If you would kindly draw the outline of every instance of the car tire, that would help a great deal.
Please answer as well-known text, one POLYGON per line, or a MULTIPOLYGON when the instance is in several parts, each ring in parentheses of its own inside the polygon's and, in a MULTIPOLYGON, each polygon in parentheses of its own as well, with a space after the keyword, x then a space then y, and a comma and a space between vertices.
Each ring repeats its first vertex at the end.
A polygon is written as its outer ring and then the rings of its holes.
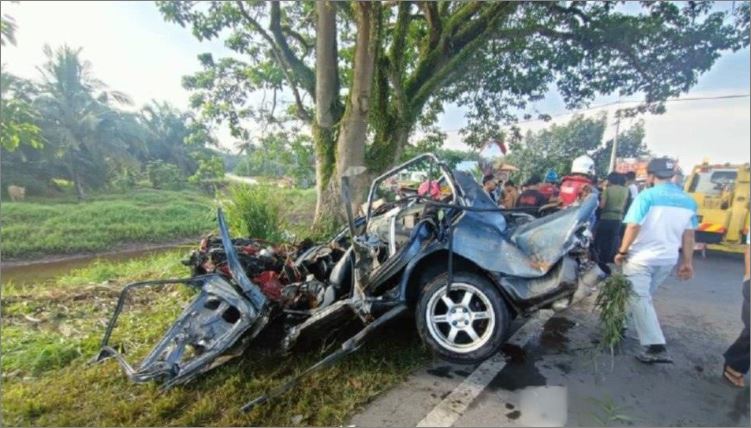
POLYGON ((455 363, 472 364, 478 363, 494 355, 505 341, 511 319, 510 312, 504 299, 497 287, 486 278, 477 274, 466 272, 456 272, 453 278, 451 290, 447 301, 445 291, 448 274, 439 275, 424 286, 416 307, 416 322, 418 333, 425 344, 441 358, 455 363), (466 297, 469 292, 472 297, 466 297))

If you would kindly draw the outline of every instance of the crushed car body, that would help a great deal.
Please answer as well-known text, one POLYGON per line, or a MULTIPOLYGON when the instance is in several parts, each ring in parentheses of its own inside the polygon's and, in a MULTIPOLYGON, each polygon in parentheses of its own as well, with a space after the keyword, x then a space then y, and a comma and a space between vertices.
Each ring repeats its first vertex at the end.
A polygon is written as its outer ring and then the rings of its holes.
MULTIPOLYGON (((528 316, 541 308, 563 309, 587 292, 600 275, 595 263, 589 260, 590 220, 598 204, 594 195, 580 204, 541 218, 499 209, 470 174, 450 169, 432 154, 423 154, 373 179, 361 217, 354 218, 348 181, 363 170, 350 170, 342 179, 343 202, 349 225, 327 243, 276 247, 262 241, 230 237, 222 211, 218 210, 219 238, 205 238, 185 263, 193 269, 190 279, 145 282, 126 285, 105 334, 97 362, 115 356, 129 378, 135 382, 160 381, 165 388, 184 383, 242 353, 271 322, 283 325, 280 351, 291 351, 301 337, 316 338, 345 321, 361 322, 363 329, 338 349, 302 374, 324 367, 359 348, 370 333, 405 312, 414 311, 415 327, 425 344, 440 357, 457 363, 477 363, 496 353, 505 340, 512 318, 528 316), (178 282, 197 289, 198 293, 147 357, 134 368, 108 343, 126 297, 132 289, 178 282)), ((245 405, 246 410, 288 390, 296 383, 297 377, 245 405)))

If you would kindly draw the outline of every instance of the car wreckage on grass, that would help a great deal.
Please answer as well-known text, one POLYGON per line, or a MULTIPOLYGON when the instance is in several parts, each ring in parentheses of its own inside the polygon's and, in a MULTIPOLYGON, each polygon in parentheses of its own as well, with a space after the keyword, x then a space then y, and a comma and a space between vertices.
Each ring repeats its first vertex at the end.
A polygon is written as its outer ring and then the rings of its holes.
POLYGON ((526 317, 543 308, 562 309, 588 292, 600 273, 588 256, 591 237, 589 220, 597 207, 596 197, 591 196, 579 205, 536 220, 528 214, 499 210, 470 174, 451 170, 432 154, 424 154, 404 163, 376 178, 371 184, 363 216, 353 217, 349 181, 363 170, 351 169, 342 180, 343 201, 348 218, 348 226, 327 243, 275 248, 260 240, 230 238, 223 212, 218 210, 219 238, 206 238, 186 262, 193 270, 191 278, 140 282, 127 285, 120 295, 114 315, 108 324, 96 362, 115 357, 132 382, 158 381, 165 388, 184 383, 240 354, 273 324, 282 327, 281 351, 291 351, 302 338, 315 338, 346 322, 360 322, 363 328, 332 353, 297 376, 243 406, 245 411, 292 388, 300 377, 328 365, 359 348, 370 333, 407 311, 414 311, 415 327, 428 348, 444 359, 461 363, 477 363, 496 353, 507 337, 510 322, 516 317, 526 317), (166 284, 182 284, 197 289, 197 295, 146 357, 134 367, 108 342, 129 293, 134 289, 166 284), (419 170, 421 183, 407 182, 419 170))

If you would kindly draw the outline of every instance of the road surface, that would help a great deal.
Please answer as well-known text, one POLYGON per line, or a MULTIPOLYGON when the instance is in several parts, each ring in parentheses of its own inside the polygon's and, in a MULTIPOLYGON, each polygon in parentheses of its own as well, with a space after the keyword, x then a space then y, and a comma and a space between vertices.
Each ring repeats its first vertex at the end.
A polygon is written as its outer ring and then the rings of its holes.
POLYGON ((494 376, 483 382, 474 367, 452 365, 439 360, 416 372, 403 384, 377 398, 350 421, 355 426, 411 426, 435 424, 439 420, 447 426, 597 426, 606 425, 689 426, 749 426, 749 387, 742 390, 731 387, 721 379, 722 353, 740 332, 742 258, 733 255, 709 254, 707 259, 696 258, 696 277, 685 283, 671 277, 656 294, 655 303, 675 364, 648 366, 636 361, 633 356, 640 347, 635 339, 627 338, 614 356, 597 351, 597 313, 592 311, 592 298, 546 320, 524 344, 506 346, 494 376))

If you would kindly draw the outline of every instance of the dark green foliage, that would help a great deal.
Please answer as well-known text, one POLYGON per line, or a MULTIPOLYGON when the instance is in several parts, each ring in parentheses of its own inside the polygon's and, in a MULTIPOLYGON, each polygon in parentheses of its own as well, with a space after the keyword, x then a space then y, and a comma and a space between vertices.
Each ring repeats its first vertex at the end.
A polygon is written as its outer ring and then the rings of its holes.
POLYGON ((234 171, 237 175, 252 176, 279 177, 285 176, 293 178, 297 187, 306 188, 310 187, 314 184, 315 178, 314 174, 315 164, 312 141, 306 135, 281 132, 271 132, 259 138, 257 144, 247 144, 243 146, 245 157, 239 162, 234 171))
POLYGON ((602 336, 600 340, 600 346, 612 352, 615 346, 619 344, 622 339, 622 331, 625 326, 626 316, 628 311, 628 307, 632 292, 632 287, 630 281, 621 273, 615 273, 604 281, 601 287, 595 303, 595 308, 599 310, 600 314, 600 329, 602 336))
MULTIPOLYGON (((578 156, 589 154, 595 161, 597 176, 604 177, 608 172, 609 162, 613 141, 609 139, 603 146, 603 135, 607 121, 606 113, 593 117, 575 116, 567 123, 559 125, 554 124, 547 128, 536 132, 529 131, 524 137, 517 135, 510 138, 510 152, 505 161, 522 170, 514 177, 519 183, 534 175, 544 177, 547 170, 552 169, 561 177, 570 173, 571 163, 578 156)), ((644 134, 643 122, 639 122, 627 129, 622 128, 619 136, 618 157, 637 157, 649 153, 643 142, 644 134)))
POLYGON ((160 160, 147 162, 146 169, 148 177, 152 185, 155 189, 174 190, 179 190, 185 187, 186 181, 178 167, 176 165, 164 163, 160 160))
POLYGON ((2 71, 2 167, 0 171, 2 182, 27 187, 27 196, 50 196, 61 192, 51 183, 59 178, 72 182, 79 199, 91 190, 129 190, 150 180, 155 188, 178 189, 187 186, 187 177, 194 175, 199 167, 199 160, 211 157, 215 153, 207 148, 216 143, 208 129, 190 114, 178 110, 166 103, 152 102, 135 115, 116 108, 129 102, 127 95, 109 89, 93 76, 90 64, 83 59, 81 50, 65 46, 55 50, 45 47, 47 62, 41 67, 42 81, 35 82, 18 78, 2 71))

